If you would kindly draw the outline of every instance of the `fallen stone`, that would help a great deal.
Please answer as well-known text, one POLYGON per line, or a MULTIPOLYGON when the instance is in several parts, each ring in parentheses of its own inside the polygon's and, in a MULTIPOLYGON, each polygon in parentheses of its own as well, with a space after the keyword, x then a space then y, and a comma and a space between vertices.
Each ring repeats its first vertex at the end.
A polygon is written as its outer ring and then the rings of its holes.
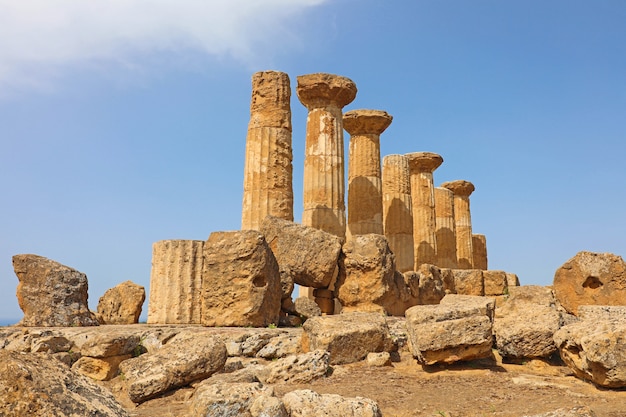
POLYGON ((360 417, 382 417, 382 413, 377 403, 370 399, 361 397, 349 398, 334 394, 319 394, 310 390, 297 390, 285 394, 283 398, 283 403, 290 417, 316 417, 320 416, 331 417, 359 416, 360 417))
POLYGON ((282 295, 278 265, 272 251, 263 237, 259 232, 250 230, 227 232, 213 232, 204 246, 202 314, 202 324, 206 326, 245 326, 262 327, 278 323, 282 295))
POLYGON ((484 296, 497 296, 506 294, 508 291, 508 285, 507 274, 505 271, 495 270, 483 270, 482 273, 483 277, 484 289, 484 296))
POLYGON ((441 273, 441 269, 433 265, 427 264, 423 264, 419 266, 417 273, 419 276, 419 294, 418 298, 419 300, 417 304, 421 305, 434 304, 439 304, 442 298, 446 295, 445 291, 443 278, 441 273))
POLYGON ((117 375, 120 363, 125 360, 130 359, 132 355, 125 355, 121 356, 117 356, 104 358, 95 358, 84 356, 78 359, 72 366, 72 370, 73 370, 85 376, 98 381, 106 381, 111 379, 117 375))
POLYGON ((279 327, 296 327, 301 326, 303 322, 301 318, 298 316, 288 314, 286 315, 281 315, 279 319, 279 327))
POLYGON ((562 265, 555 273, 553 287, 556 298, 561 305, 570 313, 576 315, 579 305, 626 305, 626 264, 620 256, 608 253, 595 253, 582 251, 577 254, 562 265))
POLYGON ((626 306, 607 306, 585 305, 583 306, 579 306, 578 313, 579 318, 582 320, 598 321, 598 320, 615 322, 614 321, 626 323, 626 306))
POLYGON ((317 304, 311 299, 307 297, 298 297, 294 303, 294 312, 306 319, 313 317, 322 316, 321 310, 317 304))
POLYGON ((391 355, 387 352, 372 352, 368 354, 366 360, 368 366, 375 367, 391 366, 392 362, 391 359, 391 355))
POLYGON ((282 402, 279 398, 272 396, 264 395, 260 395, 255 398, 250 408, 250 414, 254 417, 289 417, 286 411, 282 402))
POLYGON ((136 284, 130 281, 126 281, 106 291, 104 295, 100 298, 97 308, 97 315, 98 319, 101 324, 133 324, 138 322, 146 296, 144 287, 136 284))
POLYGON ((311 352, 298 355, 292 355, 282 359, 273 362, 266 366, 267 375, 257 375, 262 382, 269 384, 280 383, 307 383, 327 375, 329 368, 330 354, 326 351, 319 349, 311 352))
POLYGON ((83 273, 54 261, 41 256, 29 254, 13 255, 13 267, 19 281, 17 292, 18 304, 24 313, 24 317, 18 324, 19 326, 48 327, 58 326, 62 327, 79 326, 97 326, 98 322, 95 315, 88 309, 88 285, 87 276, 83 273))
POLYGON ((452 269, 452 273, 454 276, 454 286, 456 294, 466 295, 481 296, 485 295, 483 276, 483 271, 476 269, 452 269))
POLYGON ((368 353, 386 351, 390 350, 392 344, 388 328, 383 315, 376 313, 366 313, 357 312, 353 313, 344 313, 337 315, 314 317, 306 321, 303 326, 302 349, 305 352, 321 349, 330 352, 330 364, 344 364, 356 362, 365 359, 368 353))
POLYGON ((260 396, 273 396, 273 389, 258 383, 237 383, 215 384, 203 383, 198 386, 195 391, 191 403, 192 416, 197 417, 227 417, 231 416, 252 417, 250 410, 256 398, 260 396))
POLYGON ((80 352, 82 356, 87 356, 97 358, 111 357, 132 354, 136 350, 140 343, 142 335, 133 329, 120 327, 108 329, 104 332, 99 329, 65 329, 63 332, 66 338, 72 342, 72 350, 80 352))
POLYGON ((301 341, 301 337, 293 334, 282 334, 270 339, 256 354, 256 356, 264 359, 271 360, 281 358, 298 353, 300 349, 301 341))

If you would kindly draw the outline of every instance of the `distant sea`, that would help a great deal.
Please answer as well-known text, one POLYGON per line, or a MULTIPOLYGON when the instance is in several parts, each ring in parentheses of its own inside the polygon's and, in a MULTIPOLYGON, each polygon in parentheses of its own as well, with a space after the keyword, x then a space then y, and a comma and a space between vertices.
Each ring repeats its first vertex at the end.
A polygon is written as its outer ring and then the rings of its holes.
POLYGON ((9 326, 17 323, 22 319, 14 319, 0 318, 0 327, 9 326))

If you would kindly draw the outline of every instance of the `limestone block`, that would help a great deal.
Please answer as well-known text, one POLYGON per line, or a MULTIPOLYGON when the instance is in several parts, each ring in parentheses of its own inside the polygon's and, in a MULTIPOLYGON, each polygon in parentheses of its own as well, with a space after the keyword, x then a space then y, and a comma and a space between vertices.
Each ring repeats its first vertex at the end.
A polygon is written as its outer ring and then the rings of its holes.
POLYGON ((308 383, 316 379, 326 376, 329 370, 330 353, 324 350, 319 349, 311 352, 297 355, 293 355, 274 361, 267 366, 267 375, 258 379, 267 384, 284 383, 308 383))
POLYGON ((417 271, 419 275, 419 293, 418 304, 424 305, 429 304, 439 304, 442 298, 446 295, 444 287, 444 283, 440 268, 429 264, 421 264, 417 271))
POLYGON ((256 382, 251 383, 229 383, 221 384, 201 383, 196 389, 191 404, 192 417, 221 416, 231 416, 252 417, 250 410, 256 398, 262 396, 273 396, 273 389, 256 382))
POLYGON ((18 278, 17 295, 18 303, 25 315, 18 325, 23 326, 97 326, 98 322, 95 316, 88 308, 88 285, 87 276, 83 273, 42 256, 28 254, 14 255, 12 260, 15 273, 18 278))
POLYGON ((129 397, 134 403, 140 403, 172 389, 186 385, 192 382, 204 379, 221 370, 224 366, 227 356, 226 348, 223 342, 217 338, 191 332, 181 332, 155 353, 142 355, 125 361, 120 364, 120 370, 124 375, 129 397))
POLYGON ((518 277, 516 274, 507 272, 506 274, 507 282, 507 287, 512 288, 510 287, 520 286, 520 282, 518 277))
POLYGON ((472 237, 473 261, 473 266, 475 269, 488 270, 488 260, 487 251, 486 236, 481 234, 473 234, 472 237))
POLYGON ((80 355, 98 358, 104 358, 125 355, 133 353, 141 341, 141 334, 138 334, 136 330, 120 327, 115 328, 108 328, 106 332, 88 329, 70 329, 64 330, 64 336, 72 342, 72 350, 82 353, 80 355))
POLYGON ((382 413, 377 403, 370 399, 361 397, 349 398, 334 394, 319 394, 310 390, 297 390, 285 394, 283 398, 283 402, 290 417, 315 417, 320 416, 333 417, 357 416, 362 417, 382 417, 382 413))
POLYGON ((362 360, 371 352, 389 351, 391 344, 390 333, 382 314, 354 312, 355 313, 343 313, 338 315, 315 317, 309 319, 303 324, 302 348, 304 352, 320 349, 330 352, 330 364, 343 364, 355 362, 362 360))
POLYGON ((582 305, 626 305, 626 264, 620 256, 608 253, 595 253, 582 251, 577 254, 556 270, 553 286, 557 301, 569 312, 577 316, 578 307, 582 305))
POLYGON ((202 300, 202 324, 206 326, 253 326, 262 327, 278 323, 282 295, 279 269, 275 258, 263 235, 256 231, 249 231, 213 232, 204 246, 204 258, 202 300))
POLYGON ((295 301, 295 307, 294 309, 297 314, 307 319, 313 317, 321 316, 322 314, 321 310, 316 302, 306 297, 298 297, 295 301))
POLYGON ((406 311, 406 324, 412 353, 419 363, 425 365, 432 365, 436 363, 449 363, 486 357, 491 356, 492 336, 492 321, 488 312, 493 310, 493 300, 486 297, 465 297, 448 295, 442 300, 442 304, 434 305, 415 306, 406 311), (444 302, 449 297, 451 298, 444 302))
POLYGON ((70 367, 75 371, 94 380, 101 381, 106 381, 111 379, 117 375, 119 364, 123 361, 131 358, 131 355, 125 355, 121 356, 116 356, 104 358, 95 358, 84 356, 80 358, 70 367))
POLYGON ((70 350, 72 343, 66 337, 59 335, 51 335, 53 334, 35 338, 31 341, 31 347, 30 352, 37 353, 51 353, 66 352, 70 350))
POLYGON ((204 242, 195 240, 163 240, 153 244, 152 251, 152 266, 150 280, 150 286, 147 324, 199 324, 201 319, 201 303, 203 256, 204 242))
POLYGON ((557 350, 553 340, 554 333, 561 327, 561 317, 556 308, 556 303, 552 291, 549 287, 535 286, 523 286, 521 287, 511 287, 508 301, 497 308, 494 323, 494 331, 497 349, 503 357, 522 358, 529 358, 548 357, 557 350))
POLYGON ((391 356, 389 352, 370 352, 367 356, 366 361, 368 366, 375 367, 391 366, 392 364, 391 360, 391 356))
POLYGON ((593 321, 597 320, 622 322, 626 323, 626 306, 607 306, 586 305, 582 306, 579 306, 578 313, 578 317, 582 320, 586 320, 593 321))
POLYGON ((451 190, 441 187, 434 187, 436 223, 437 261, 437 266, 444 268, 457 268, 456 239, 456 232, 454 216, 454 194, 451 190))
POLYGON ((294 283, 307 287, 320 288, 326 288, 338 274, 338 263, 341 252, 341 241, 337 236, 314 228, 301 225, 273 217, 267 217, 263 222, 260 229, 275 256, 279 266, 281 283, 283 290, 283 299, 288 291, 290 295, 294 283))
POLYGON ((394 257, 384 236, 371 234, 354 236, 344 244, 343 249, 344 256, 340 259, 340 272, 335 288, 336 295, 341 304, 344 311, 364 311, 386 313, 390 306, 396 303, 398 299, 398 290, 396 286, 394 257))
POLYGON ((383 218, 383 227, 385 236, 388 240, 390 247, 396 258, 396 269, 402 273, 414 270, 413 223, 411 194, 410 171, 408 161, 405 155, 394 155, 388 155, 383 158, 382 169, 383 218))
POLYGON ((282 358, 299 353, 301 343, 300 336, 292 334, 281 334, 270 339, 256 354, 257 357, 272 360, 282 358))
POLYGON ((452 272, 454 276, 454 282, 455 292, 458 294, 481 296, 485 295, 483 272, 477 269, 453 269, 452 272))
POLYGON ((104 295, 100 298, 97 309, 98 317, 101 324, 133 324, 138 322, 146 296, 144 287, 136 284, 130 281, 126 281, 106 291, 104 295))
POLYGON ((289 417, 286 411, 282 402, 279 398, 265 395, 261 395, 255 398, 250 408, 250 414, 254 417, 289 417))
POLYGON ((619 320, 603 319, 597 316, 592 320, 583 320, 564 326, 554 334, 554 341, 564 362, 574 373, 578 377, 585 380, 590 380, 597 385, 610 388, 626 388, 626 322, 619 320))
POLYGON ((503 295, 507 293, 508 289, 508 283, 507 276, 505 271, 493 270, 483 270, 482 273, 483 277, 484 289, 484 295, 489 296, 494 296, 503 295))
POLYGON ((88 416, 111 417, 129 417, 128 412, 119 404, 108 390, 99 386, 87 378, 72 371, 62 362, 47 354, 23 354, 0 349, 0 415, 5 416, 88 416))

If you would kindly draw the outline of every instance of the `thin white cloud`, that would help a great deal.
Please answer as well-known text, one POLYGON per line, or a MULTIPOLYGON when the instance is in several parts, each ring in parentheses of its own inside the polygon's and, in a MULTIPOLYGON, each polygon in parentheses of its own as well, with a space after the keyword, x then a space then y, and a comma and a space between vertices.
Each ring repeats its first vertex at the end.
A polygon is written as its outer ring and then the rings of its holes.
POLYGON ((42 86, 65 69, 77 65, 114 62, 132 66, 137 64, 136 56, 160 52, 198 51, 215 56, 231 57, 245 64, 251 65, 265 54, 273 42, 297 42, 297 29, 291 19, 328 0, 0 0, 0 93, 10 86, 42 86))

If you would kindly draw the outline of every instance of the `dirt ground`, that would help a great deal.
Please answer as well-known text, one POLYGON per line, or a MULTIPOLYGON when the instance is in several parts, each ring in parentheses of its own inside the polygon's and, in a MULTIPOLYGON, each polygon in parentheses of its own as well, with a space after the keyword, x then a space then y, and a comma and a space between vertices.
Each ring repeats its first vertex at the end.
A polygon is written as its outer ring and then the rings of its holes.
MULTIPOLYGON (((544 413, 565 407, 569 408, 579 405, 587 405, 600 417, 626 417, 626 390, 605 390, 574 377, 569 369, 556 361, 552 363, 534 360, 518 364, 503 363, 497 358, 468 362, 461 365, 437 366, 424 368, 416 363, 409 353, 402 353, 390 367, 368 367, 365 362, 334 367, 331 376, 305 384, 273 385, 277 397, 295 389, 310 389, 320 393, 334 393, 349 397, 361 396, 376 399, 385 417, 429 416, 434 417, 515 417, 544 413)), ((193 392, 192 388, 186 388, 166 396, 149 401, 137 407, 125 402, 134 417, 171 416, 182 417, 188 415, 188 405, 193 392)))

